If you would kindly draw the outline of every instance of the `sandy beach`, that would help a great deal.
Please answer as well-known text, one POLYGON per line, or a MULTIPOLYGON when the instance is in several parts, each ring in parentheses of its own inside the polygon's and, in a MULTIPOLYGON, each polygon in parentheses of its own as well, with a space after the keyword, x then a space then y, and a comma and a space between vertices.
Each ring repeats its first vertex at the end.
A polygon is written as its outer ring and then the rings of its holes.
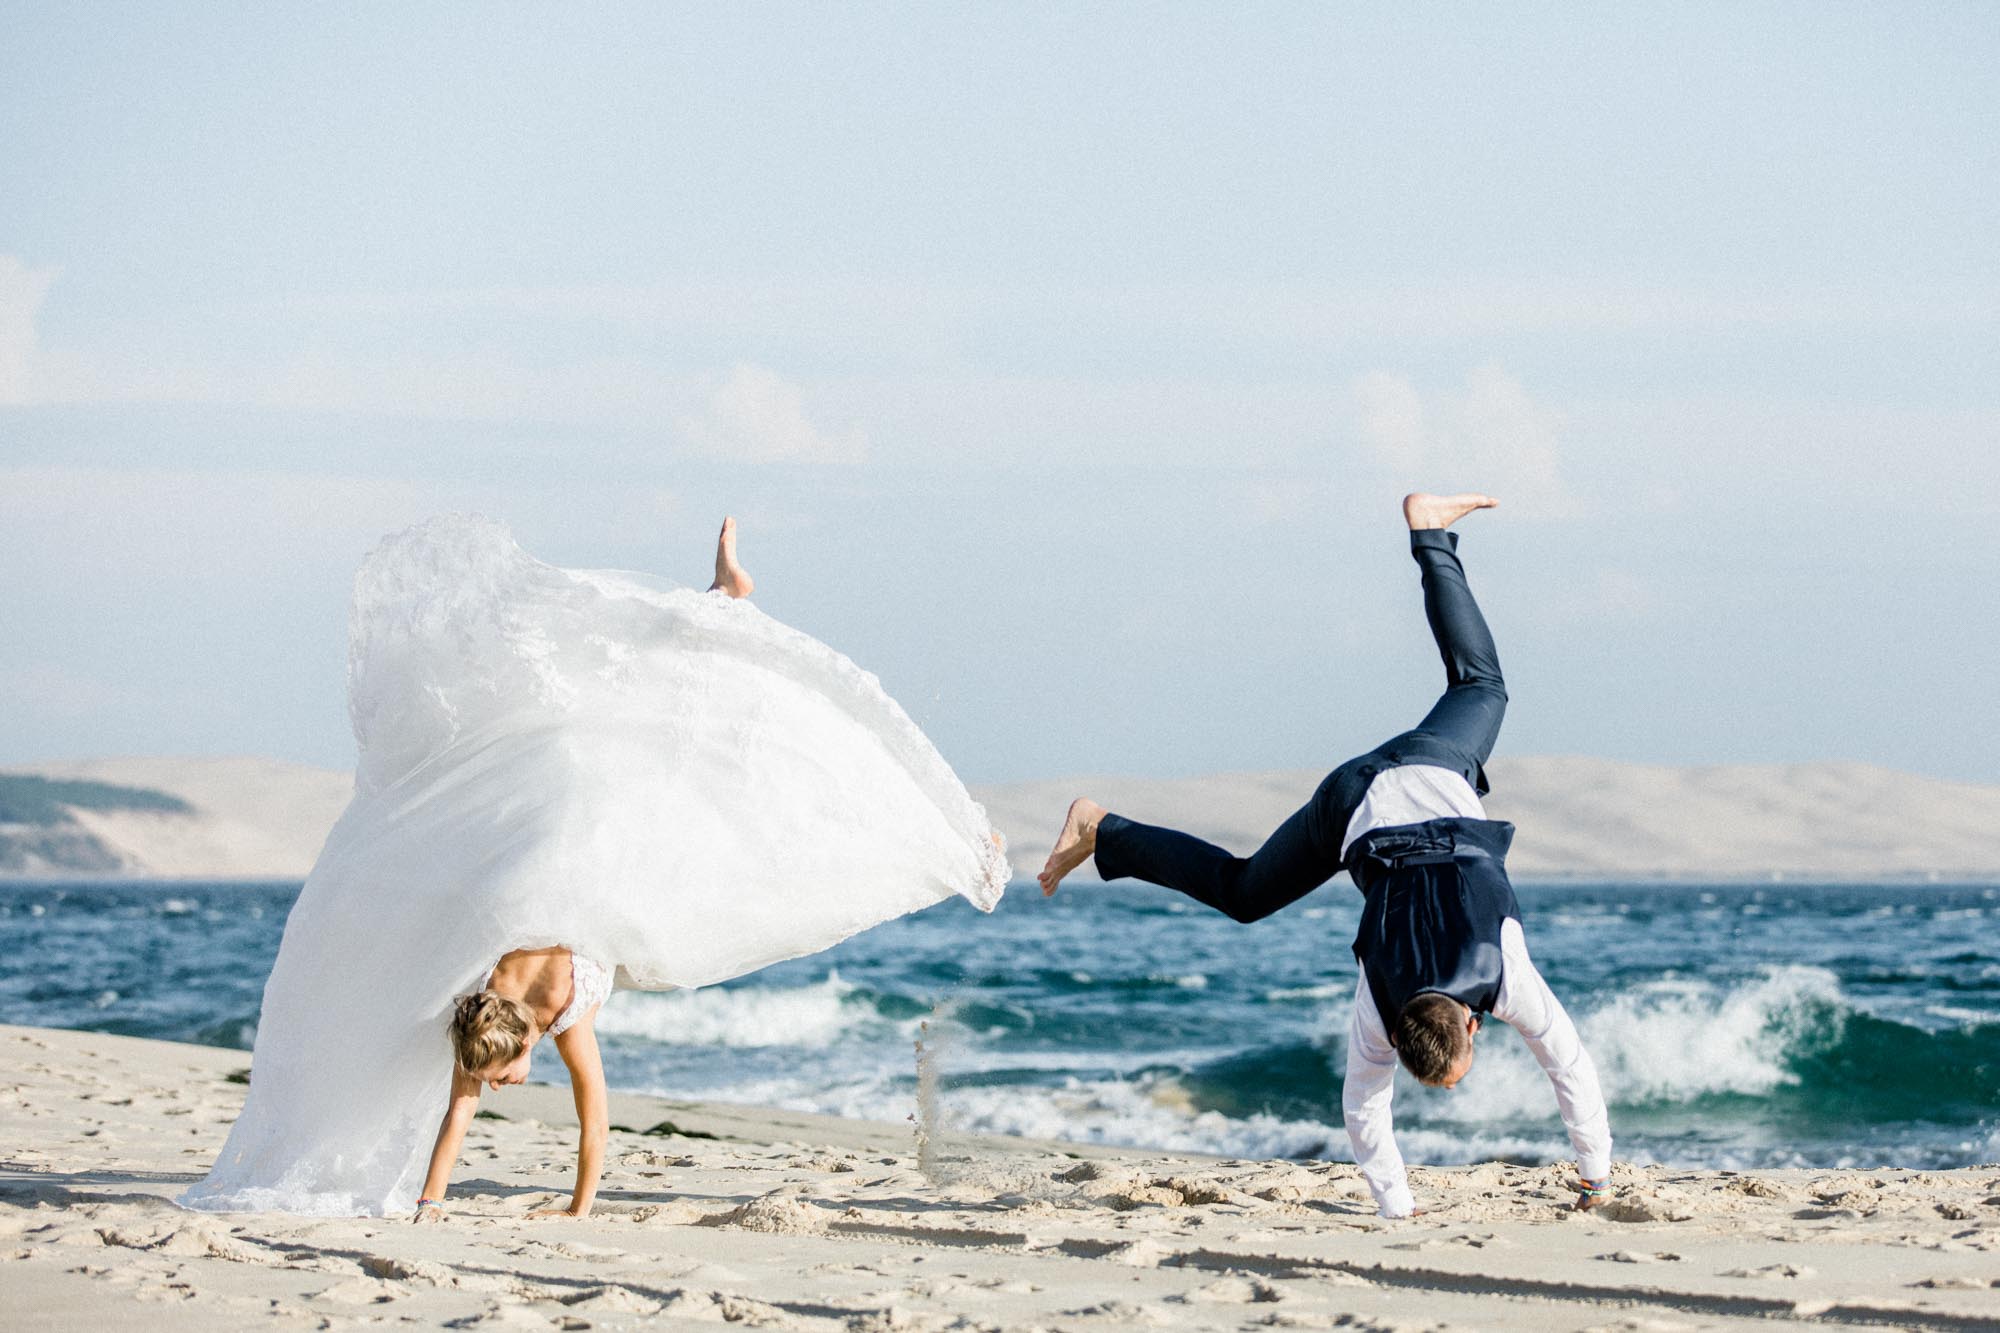
POLYGON ((524 1211, 564 1199, 574 1150, 566 1089, 534 1086, 490 1094, 460 1167, 447 1223, 187 1214, 169 1200, 204 1170, 241 1103, 245 1053, 79 1032, 0 1026, 0 1122, 6 1126, 0 1195, 0 1327, 84 1330, 374 1326, 617 1329, 707 1322, 785 1329, 1718 1328, 1777 1322, 2000 1330, 2000 1166, 1924 1173, 1885 1169, 1706 1172, 1619 1166, 1617 1200, 1595 1215, 1569 1212, 1564 1168, 1492 1165, 1413 1172, 1425 1215, 1393 1224, 1375 1218, 1351 1166, 1182 1157, 1017 1140, 944 1137, 919 1149, 915 1127, 614 1094, 605 1188, 590 1219, 525 1221, 524 1211))

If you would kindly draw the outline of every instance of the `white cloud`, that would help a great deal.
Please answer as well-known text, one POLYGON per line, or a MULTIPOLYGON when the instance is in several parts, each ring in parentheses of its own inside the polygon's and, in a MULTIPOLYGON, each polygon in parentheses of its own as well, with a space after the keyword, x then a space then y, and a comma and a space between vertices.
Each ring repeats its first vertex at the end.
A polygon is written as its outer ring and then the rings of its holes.
POLYGON ((37 369, 40 357, 36 323, 39 310, 58 272, 51 268, 33 269, 17 256, 0 255, 0 405, 21 405, 37 400, 37 369))
POLYGON ((1358 378, 1352 387, 1359 434, 1384 466, 1398 473, 1421 467, 1426 451, 1424 411, 1420 395, 1410 380, 1379 370, 1358 378))
POLYGON ((768 368, 745 363, 737 365, 709 399, 703 412, 681 418, 679 425, 683 438, 699 452, 746 462, 805 462, 858 463, 867 457, 867 441, 857 426, 835 434, 822 431, 806 418, 799 389, 768 368))
POLYGON ((1428 400, 1409 379, 1380 370, 1361 377, 1350 386, 1356 432, 1400 485, 1432 490, 1479 490, 1501 497, 1512 511, 1543 517, 1559 515, 1574 508, 1562 472, 1559 437, 1564 421, 1561 413, 1535 400, 1518 381, 1494 364, 1472 369, 1462 389, 1432 394, 1428 400))

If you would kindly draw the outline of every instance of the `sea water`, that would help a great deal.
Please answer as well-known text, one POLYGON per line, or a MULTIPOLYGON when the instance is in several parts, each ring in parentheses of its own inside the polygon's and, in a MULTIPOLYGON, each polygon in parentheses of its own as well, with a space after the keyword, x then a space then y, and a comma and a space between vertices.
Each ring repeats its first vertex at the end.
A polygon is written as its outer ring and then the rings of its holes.
MULTIPOLYGON (((947 1128, 1249 1156, 1346 1157, 1339 1107, 1359 896, 1341 880, 1256 925, 1242 926, 1162 889, 1071 883, 1052 901, 1019 884, 989 917, 956 900, 877 928, 826 952, 699 992, 617 994, 598 1019, 607 1074, 613 1088, 901 1120, 918 1109, 917 1041, 927 1043, 929 1096, 947 1128)), ((2000 885, 1575 884, 1519 886, 1530 953, 1576 1021, 1601 1073, 1620 1158, 1692 1166, 1959 1166, 2000 1161, 2000 885)), ((0 1020, 248 1048, 254 1039, 259 998, 297 886, 66 884, 0 884, 0 1020)), ((1550 1088, 1519 1038, 1497 1023, 1481 1033, 1474 1070, 1454 1092, 1422 1088, 1402 1074, 1395 1095, 1399 1141, 1414 1162, 1553 1161, 1568 1155, 1550 1088)), ((561 1081, 561 1062, 542 1049, 534 1076, 561 1081)))

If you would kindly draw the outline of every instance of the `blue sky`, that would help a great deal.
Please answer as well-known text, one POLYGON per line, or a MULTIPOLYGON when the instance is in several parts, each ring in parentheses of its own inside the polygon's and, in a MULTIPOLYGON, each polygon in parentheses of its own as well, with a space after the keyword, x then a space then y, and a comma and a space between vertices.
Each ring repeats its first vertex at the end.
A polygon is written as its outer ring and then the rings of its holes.
POLYGON ((448 507, 494 513, 545 559, 702 579, 719 514, 737 512, 764 606, 875 669, 969 779, 1329 765, 1414 720, 1438 687, 1393 506, 1408 487, 1490 489, 1506 507, 1470 520, 1465 551, 1515 689, 1505 749, 1682 763, 1855 759, 1997 782, 2000 537, 2000 116, 1991 93, 2000 11, 1989 5, 1378 6, 88 6, 0 5, 0 695, 0 761, 118 753, 263 753, 344 766, 344 601, 354 565, 379 534, 448 507))

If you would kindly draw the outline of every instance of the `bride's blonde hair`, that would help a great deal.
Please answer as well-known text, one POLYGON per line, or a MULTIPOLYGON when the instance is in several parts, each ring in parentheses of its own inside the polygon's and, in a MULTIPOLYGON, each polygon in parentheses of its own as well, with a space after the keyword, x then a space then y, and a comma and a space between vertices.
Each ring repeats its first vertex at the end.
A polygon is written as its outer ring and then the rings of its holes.
POLYGON ((488 989, 458 997, 449 1029, 449 1035, 458 1067, 468 1073, 474 1074, 510 1063, 526 1049, 533 1026, 533 1013, 524 1003, 488 989))

